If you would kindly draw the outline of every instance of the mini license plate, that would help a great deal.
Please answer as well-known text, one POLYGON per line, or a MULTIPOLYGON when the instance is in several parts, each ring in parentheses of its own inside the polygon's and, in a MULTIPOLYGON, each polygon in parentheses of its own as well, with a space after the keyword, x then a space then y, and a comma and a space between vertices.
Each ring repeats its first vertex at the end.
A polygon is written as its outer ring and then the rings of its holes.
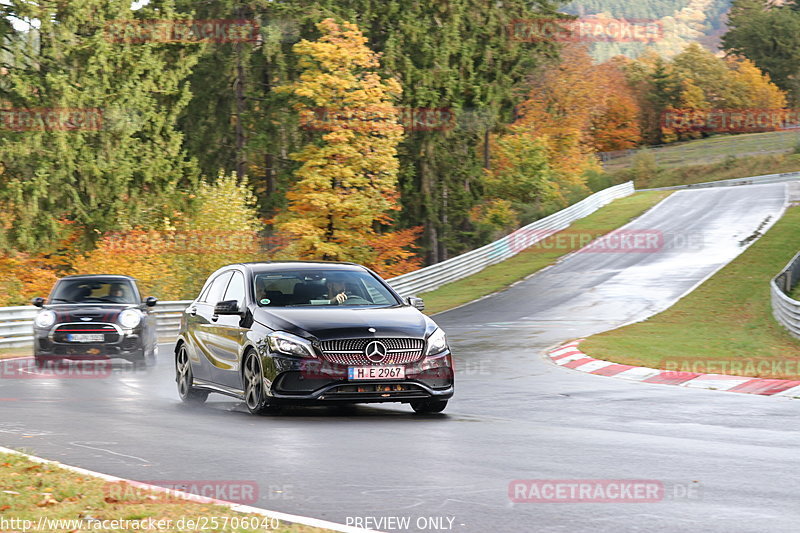
POLYGON ((74 334, 67 334, 67 341, 72 342, 97 343, 104 342, 104 338, 105 338, 103 334, 81 334, 78 333, 74 334))
POLYGON ((375 366, 371 367, 348 367, 348 380, 374 380, 397 379, 405 379, 405 368, 402 366, 375 366))

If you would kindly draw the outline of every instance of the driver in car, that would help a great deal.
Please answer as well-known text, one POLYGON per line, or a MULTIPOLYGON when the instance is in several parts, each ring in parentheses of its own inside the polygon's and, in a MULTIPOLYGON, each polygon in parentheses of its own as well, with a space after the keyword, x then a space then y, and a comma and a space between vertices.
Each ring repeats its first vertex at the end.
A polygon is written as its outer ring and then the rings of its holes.
POLYGON ((109 293, 109 299, 115 302, 124 303, 124 290, 121 284, 112 284, 109 293))
POLYGON ((329 280, 327 284, 328 290, 328 294, 330 298, 330 303, 333 304, 335 303, 340 304, 344 303, 348 299, 348 295, 346 293, 346 287, 344 282, 340 280, 329 280))

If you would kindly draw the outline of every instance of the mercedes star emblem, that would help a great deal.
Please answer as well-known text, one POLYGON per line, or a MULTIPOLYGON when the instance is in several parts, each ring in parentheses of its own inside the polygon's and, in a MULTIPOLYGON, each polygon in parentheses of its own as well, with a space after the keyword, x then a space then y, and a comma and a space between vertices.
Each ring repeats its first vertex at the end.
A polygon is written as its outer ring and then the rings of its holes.
POLYGON ((368 343, 364 350, 364 354, 370 361, 374 363, 378 363, 382 362, 387 357, 388 351, 386 347, 382 342, 377 341, 373 341, 368 343))

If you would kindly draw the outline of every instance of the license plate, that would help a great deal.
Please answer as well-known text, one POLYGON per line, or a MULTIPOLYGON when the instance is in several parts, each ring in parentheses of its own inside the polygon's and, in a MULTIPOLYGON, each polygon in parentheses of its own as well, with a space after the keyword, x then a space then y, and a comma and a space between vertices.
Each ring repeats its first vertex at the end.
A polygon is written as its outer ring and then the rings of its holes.
POLYGON ((104 334, 67 334, 67 341, 72 342, 95 343, 99 343, 104 342, 104 334))
POLYGON ((375 366, 371 367, 348 367, 348 380, 374 380, 397 379, 405 379, 405 368, 402 366, 375 366))

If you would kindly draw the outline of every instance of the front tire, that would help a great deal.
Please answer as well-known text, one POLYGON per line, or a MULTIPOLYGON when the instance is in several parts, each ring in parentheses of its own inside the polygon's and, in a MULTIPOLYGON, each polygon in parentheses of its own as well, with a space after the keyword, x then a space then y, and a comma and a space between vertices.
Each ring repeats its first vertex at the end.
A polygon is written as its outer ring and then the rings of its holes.
POLYGON ((417 414, 432 414, 441 413, 446 407, 448 403, 448 400, 423 400, 410 403, 412 408, 417 414))
POLYGON ((195 404, 195 405, 205 403, 209 393, 206 391, 193 387, 193 375, 191 365, 185 345, 181 345, 176 355, 176 380, 178 387, 179 396, 184 403, 195 404))
POLYGON ((265 393, 263 379, 263 371, 260 360, 256 354, 252 351, 245 355, 245 361, 243 369, 243 375, 245 398, 245 403, 250 413, 256 415, 275 414, 280 411, 280 407, 270 403, 269 399, 265 393))

